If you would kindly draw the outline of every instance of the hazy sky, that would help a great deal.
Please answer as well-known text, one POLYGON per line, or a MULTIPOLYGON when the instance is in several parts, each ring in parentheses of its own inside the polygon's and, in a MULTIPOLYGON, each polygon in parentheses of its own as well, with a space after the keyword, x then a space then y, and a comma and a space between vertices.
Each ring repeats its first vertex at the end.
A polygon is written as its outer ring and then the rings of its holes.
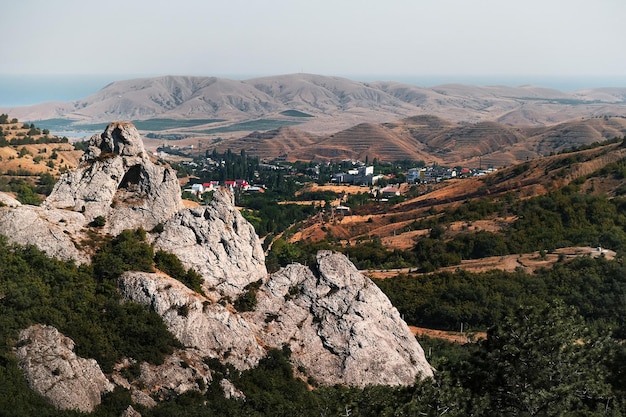
POLYGON ((310 1, 290 0, 105 0, 15 0, 2 5, 0 30, 3 44, 0 60, 0 74, 47 74, 228 75, 274 75, 301 72, 329 75, 358 75, 365 76, 392 75, 497 75, 626 77, 626 0, 319 0, 310 1))

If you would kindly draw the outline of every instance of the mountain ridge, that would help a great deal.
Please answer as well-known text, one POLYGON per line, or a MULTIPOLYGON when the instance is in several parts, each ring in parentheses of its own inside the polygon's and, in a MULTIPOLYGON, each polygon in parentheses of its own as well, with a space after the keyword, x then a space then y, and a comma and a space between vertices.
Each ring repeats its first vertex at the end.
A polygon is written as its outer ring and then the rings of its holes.
POLYGON ((188 76, 166 76, 115 81, 88 97, 68 103, 45 103, 36 105, 0 109, 24 120, 42 120, 54 118, 63 118, 83 123, 107 122, 111 120, 143 120, 156 117, 183 119, 212 117, 226 119, 232 122, 279 115, 281 111, 296 110, 316 116, 302 123, 305 129, 316 132, 329 132, 365 122, 379 123, 422 114, 433 114, 456 121, 473 122, 492 120, 514 124, 543 125, 574 118, 608 114, 626 115, 626 88, 596 88, 580 90, 570 93, 542 87, 472 86, 460 84, 446 84, 434 87, 423 87, 391 81, 361 82, 339 77, 299 73, 239 80, 214 77, 188 76))

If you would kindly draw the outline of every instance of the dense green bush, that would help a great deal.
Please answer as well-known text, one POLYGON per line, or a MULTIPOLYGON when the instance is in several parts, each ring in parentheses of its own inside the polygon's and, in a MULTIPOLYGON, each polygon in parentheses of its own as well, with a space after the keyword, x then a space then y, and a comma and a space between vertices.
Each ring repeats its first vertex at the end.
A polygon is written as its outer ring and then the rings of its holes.
POLYGON ((142 228, 135 230, 124 230, 117 236, 111 240, 104 243, 100 249, 94 256, 93 261, 93 265, 95 276, 100 282, 106 282, 117 278, 122 272, 130 270, 149 272, 154 272, 153 263, 154 254, 152 247, 145 241, 146 233, 142 228))
POLYGON ((155 253, 154 259, 156 268, 164 272, 173 278, 177 279, 196 292, 204 294, 202 287, 204 281, 201 275, 191 268, 187 270, 184 267, 181 261, 173 254, 160 250, 155 253))

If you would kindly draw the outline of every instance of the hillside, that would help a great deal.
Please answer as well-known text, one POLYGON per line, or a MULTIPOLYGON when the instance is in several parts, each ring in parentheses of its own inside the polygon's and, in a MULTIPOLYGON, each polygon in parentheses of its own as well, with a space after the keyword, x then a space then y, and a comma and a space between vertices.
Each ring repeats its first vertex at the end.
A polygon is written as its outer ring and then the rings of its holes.
MULTIPOLYGON (((467 203, 484 199, 526 199, 543 195, 562 188, 576 181, 582 192, 593 195, 618 196, 623 194, 623 179, 601 173, 603 169, 626 159, 626 149, 621 141, 611 143, 580 151, 536 158, 522 164, 515 165, 485 176, 445 181, 440 184, 415 185, 411 190, 405 190, 409 197, 397 204, 375 203, 354 209, 351 215, 337 217, 324 222, 312 221, 304 225, 291 238, 291 242, 304 241, 315 242, 333 236, 345 244, 365 239, 379 238, 387 250, 410 250, 421 237, 428 235, 430 227, 422 228, 414 226, 421 221, 436 218, 432 213, 441 213, 467 203)), ((514 221, 514 217, 503 215, 492 217, 484 221, 460 223, 456 226, 450 225, 447 234, 451 236, 464 230, 475 230, 498 231, 503 230, 514 221)), ((312 186, 311 191, 317 190, 318 186, 312 186)))
POLYGON ((543 127, 513 126, 491 121, 472 123, 459 123, 432 116, 416 116, 382 124, 363 123, 329 135, 314 135, 293 127, 263 133, 255 132, 238 139, 234 138, 211 145, 223 153, 229 148, 237 151, 244 149, 250 154, 269 159, 282 156, 291 161, 302 160, 339 160, 346 159, 391 161, 407 159, 424 161, 429 164, 436 163, 450 166, 461 165, 477 167, 482 166, 504 167, 541 156, 553 154, 579 146, 624 136, 626 132, 626 117, 609 117, 577 119, 543 127))
POLYGON ((175 172, 166 163, 151 161, 133 124, 118 122, 93 137, 76 170, 66 173, 40 208, 22 204, 0 192, 0 305, 2 312, 0 358, 0 410, 15 416, 46 415, 142 416, 187 415, 201 416, 330 415, 378 416, 387 415, 523 415, 529 410, 518 398, 532 399, 532 407, 548 409, 544 414, 622 415, 625 411, 624 354, 626 280, 621 255, 626 247, 625 193, 626 147, 622 139, 567 153, 537 158, 484 176, 412 187, 405 184, 406 200, 399 203, 380 201, 362 202, 349 217, 323 212, 289 232, 314 232, 335 250, 311 245, 314 256, 301 259, 298 245, 277 240, 266 257, 254 228, 235 206, 235 195, 221 187, 205 205, 184 209, 175 172), (357 261, 406 265, 396 277, 372 281, 356 270, 357 261), (266 267, 282 246, 284 267, 273 273, 266 267), (431 339, 460 328, 453 340, 463 346, 431 339), (581 245, 579 251, 561 249, 568 241, 581 245), (597 242, 612 244, 616 251, 598 250, 597 242), (476 260, 466 271, 460 259, 476 260), (407 324, 419 327, 417 341, 407 324), (482 253, 492 255, 480 266, 482 253))
POLYGON ((1 164, 0 175, 36 175, 46 173, 57 177, 62 173, 77 166, 83 151, 77 151, 72 144, 69 144, 67 138, 61 138, 30 124, 25 124, 14 119, 5 123, 0 124, 0 140, 2 144, 0 148, 0 158, 1 164))

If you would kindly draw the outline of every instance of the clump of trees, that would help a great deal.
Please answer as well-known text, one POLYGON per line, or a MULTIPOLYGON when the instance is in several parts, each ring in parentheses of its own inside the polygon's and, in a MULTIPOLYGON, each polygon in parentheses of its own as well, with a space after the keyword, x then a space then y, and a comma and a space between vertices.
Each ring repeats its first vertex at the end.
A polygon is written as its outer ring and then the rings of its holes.
POLYGON ((187 269, 183 266, 182 262, 173 254, 160 250, 155 253, 154 260, 156 268, 166 273, 171 277, 180 281, 188 287, 198 293, 205 295, 202 286, 204 281, 201 275, 191 268, 187 269))

